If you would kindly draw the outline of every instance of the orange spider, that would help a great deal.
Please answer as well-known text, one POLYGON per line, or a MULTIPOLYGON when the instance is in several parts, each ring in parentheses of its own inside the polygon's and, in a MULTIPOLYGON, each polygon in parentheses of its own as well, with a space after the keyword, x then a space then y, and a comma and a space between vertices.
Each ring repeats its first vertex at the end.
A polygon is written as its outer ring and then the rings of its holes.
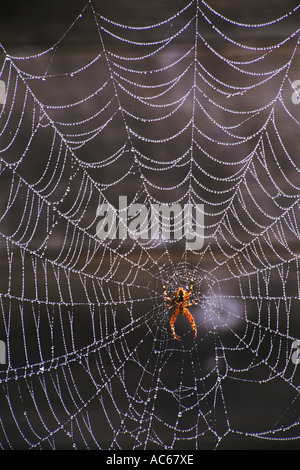
POLYGON ((175 307, 175 310, 170 320, 170 324, 172 333, 174 338, 181 341, 180 337, 176 335, 174 328, 174 324, 178 315, 186 315, 193 329, 195 334, 194 338, 198 337, 197 336, 197 330, 194 319, 190 312, 186 307, 193 305, 197 300, 196 299, 189 303, 189 300, 193 290, 193 279, 191 275, 191 283, 189 292, 185 291, 182 287, 179 287, 177 291, 174 293, 172 298, 168 297, 166 290, 166 284, 163 285, 164 299, 165 303, 167 307, 171 308, 175 307), (168 304, 167 301, 171 302, 172 305, 168 304))

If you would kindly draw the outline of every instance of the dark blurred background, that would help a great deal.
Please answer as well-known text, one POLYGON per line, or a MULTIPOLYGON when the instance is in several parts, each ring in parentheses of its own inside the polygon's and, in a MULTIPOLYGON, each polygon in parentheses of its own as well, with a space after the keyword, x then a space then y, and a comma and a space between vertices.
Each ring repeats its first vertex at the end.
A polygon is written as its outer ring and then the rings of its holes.
MULTIPOLYGON (((38 426, 38 419, 31 401, 30 388, 23 378, 30 364, 39 364, 41 359, 35 339, 40 335, 42 346, 44 364, 53 380, 58 364, 53 361, 53 357, 63 358, 66 353, 70 354, 71 372, 66 381, 65 390, 70 386, 72 374, 77 380, 76 385, 79 389, 84 402, 88 403, 93 394, 97 395, 94 387, 103 385, 101 374, 97 375, 101 368, 105 369, 104 377, 114 387, 115 365, 126 363, 122 337, 112 342, 115 327, 119 331, 125 327, 129 327, 131 318, 125 305, 128 296, 113 283, 125 281, 130 287, 130 300, 141 299, 141 303, 135 302, 131 314, 136 322, 153 308, 159 320, 147 315, 147 322, 142 322, 136 329, 132 338, 127 339, 126 345, 130 351, 137 349, 140 362, 150 375, 143 384, 145 390, 152 387, 150 378, 159 370, 155 356, 147 363, 148 356, 154 356, 154 343, 150 342, 138 347, 138 343, 148 329, 161 340, 160 334, 167 333, 168 321, 162 322, 162 280, 168 278, 174 288, 180 281, 180 276, 171 270, 181 258, 185 248, 180 244, 170 249, 167 256, 164 248, 158 247, 149 249, 146 254, 136 249, 131 251, 131 244, 121 246, 111 243, 112 247, 124 255, 121 259, 117 270, 110 274, 110 268, 118 257, 114 258, 99 248, 99 257, 95 256, 87 267, 84 262, 86 254, 84 250, 75 264, 65 254, 61 265, 72 266, 77 270, 100 279, 96 286, 97 292, 93 291, 95 286, 87 282, 87 291, 83 290, 79 276, 74 275, 69 279, 76 301, 71 309, 71 299, 68 293, 68 282, 61 270, 60 277, 62 292, 58 292, 56 272, 49 269, 46 288, 43 284, 45 277, 44 267, 39 260, 37 266, 40 300, 49 300, 50 314, 46 305, 39 306, 42 317, 38 336, 33 333, 36 328, 35 318, 30 303, 22 303, 22 315, 17 314, 20 310, 20 304, 17 299, 23 295, 28 299, 35 299, 35 294, 32 270, 32 261, 29 256, 24 259, 26 277, 25 287, 21 272, 22 262, 20 254, 15 255, 11 275, 14 281, 12 290, 15 300, 4 299, 1 307, 7 319, 9 310, 15 313, 11 328, 12 364, 20 376, 18 388, 8 382, 8 388, 4 382, 1 399, 3 400, 7 390, 9 396, 15 400, 13 409, 32 413, 32 421, 38 426), (72 356, 73 346, 70 331, 71 322, 75 326, 77 350, 82 349, 86 362, 78 362, 76 355, 72 356), (97 351, 97 340, 107 339, 107 343, 99 354, 99 364, 89 357, 97 351), (94 348, 89 353, 89 346, 94 340, 90 319, 95 314, 95 323, 102 335, 97 332, 94 348), (54 332, 59 332, 55 338, 55 355, 51 349, 50 332, 50 323, 54 332), (24 355, 23 334, 28 340, 29 348, 29 360, 24 355), (55 309, 61 300, 61 295, 63 299, 62 309, 65 314, 60 317, 61 312, 55 309), (139 262, 142 268, 133 269, 126 257, 132 262, 139 262), (88 305, 86 292, 89 293, 90 304, 96 305, 96 312, 88 305), (19 403, 17 398, 21 389, 24 398, 19 403), (101 300, 101 308, 97 306, 97 300, 101 300), (22 318, 26 318, 25 327, 22 322, 22 318), (87 304, 81 308, 80 302, 87 304), (28 339, 32 339, 32 347, 28 339)), ((254 369, 250 380, 246 373, 244 378, 241 370, 249 368, 253 357, 232 354, 232 363, 240 373, 233 380, 224 384, 227 408, 230 412, 232 429, 241 429, 241 436, 231 435, 224 441, 223 448, 286 448, 299 448, 298 441, 293 439, 297 433, 300 406, 298 400, 299 373, 285 368, 290 345, 290 337, 300 337, 300 326, 298 318, 299 296, 299 269, 296 258, 290 265, 287 284, 283 286, 279 271, 273 271, 268 293, 265 290, 263 266, 253 254, 253 266, 249 266, 243 258, 239 258, 245 269, 245 277, 240 279, 232 274, 238 274, 238 269, 233 261, 220 267, 216 266, 240 249, 243 242, 248 242, 250 237, 248 233, 244 233, 239 224, 233 224, 235 238, 231 233, 227 233, 228 238, 222 247, 224 251, 220 250, 221 238, 217 240, 212 236, 214 229, 208 230, 207 236, 213 250, 197 255, 189 254, 187 266, 195 272, 195 291, 204 296, 207 295, 206 307, 199 310, 199 316, 202 329, 199 333, 200 342, 198 351, 201 365, 196 375, 197 384, 202 384, 202 377, 215 367, 215 354, 221 344, 234 350, 244 343, 249 344, 252 354, 261 340, 259 351, 262 368, 254 369), (226 320, 211 316, 208 322, 203 309, 209 309, 209 298, 208 293, 213 282, 230 299, 227 308, 233 310, 237 307, 237 318, 242 320, 236 324, 226 324, 226 320), (291 440, 274 442, 254 439, 250 436, 246 436, 243 431, 262 432, 276 427, 277 419, 281 422, 283 427, 291 423, 295 424, 295 433, 292 426, 290 433, 291 440), (277 314, 275 302, 258 307, 257 299, 264 298, 270 295, 281 299, 280 307, 282 313, 277 314), (282 375, 269 384, 265 370, 261 370, 266 362, 270 364, 275 377, 277 372, 282 375), (218 319, 228 326, 229 335, 221 329, 219 334, 207 334, 218 329, 218 319), (259 328, 250 327, 251 322, 263 326, 263 332, 267 331, 262 342, 259 328), (253 297, 241 306, 240 301, 242 291, 245 297, 253 297), (289 295, 292 300, 290 308, 284 303, 289 295), (282 335, 271 335, 277 328, 282 335), (243 323, 243 313, 250 322, 243 323), (203 278, 208 282, 203 288, 203 278), (262 381, 260 388, 256 381, 262 381), (220 340, 219 344, 215 343, 216 338, 220 340), (209 274, 213 270, 213 277, 209 274), (232 331, 237 334, 230 335, 232 331)), ((89 75, 83 72, 75 83, 70 80, 70 76, 64 77, 65 73, 69 74, 93 60, 103 49, 93 19, 86 2, 77 0, 42 2, 37 0, 22 2, 5 2, 1 8, 0 23, 0 42, 8 54, 16 58, 14 62, 23 74, 23 78, 31 88, 41 104, 50 105, 47 109, 48 114, 56 124, 56 128, 61 132, 67 134, 69 129, 65 127, 66 122, 79 121, 83 118, 94 115, 115 92, 111 88, 107 87, 107 95, 101 95, 101 100, 84 103, 79 107, 74 109, 53 109, 52 105, 66 105, 89 95, 108 79, 107 65, 102 56, 89 75), (84 21, 77 20, 75 28, 70 30, 70 35, 65 33, 80 14, 84 14, 84 21), (52 47, 55 52, 39 56, 44 51, 52 47), (33 57, 24 61, 18 59, 27 56, 33 57), (46 79, 45 84, 41 78, 44 73, 46 79), (51 79, 51 74, 60 76, 51 79)), ((94 7, 98 14, 118 23, 134 26, 146 26, 163 21, 175 14, 188 3, 181 0, 125 1, 93 1, 94 7)), ((215 0, 212 7, 234 22, 257 24, 272 21, 286 14, 297 6, 299 2, 290 0, 278 1, 266 1, 252 0, 248 2, 237 2, 233 0, 215 0)), ((214 25, 222 27, 222 32, 235 41, 262 47, 279 43, 299 28, 299 10, 287 21, 276 23, 269 28, 241 29, 230 23, 225 23, 218 17, 214 17, 214 25)), ((98 182, 105 195, 112 203, 116 203, 116 196, 122 194, 132 197, 140 191, 140 181, 137 169, 133 168, 132 172, 120 183, 106 187, 125 174, 133 160, 128 147, 128 159, 120 165, 113 165, 100 170, 89 168, 89 175, 98 182)), ((77 136, 70 137, 70 147, 84 163, 100 162, 126 141, 124 124, 119 116, 104 136, 100 136, 82 148, 76 146, 80 138, 80 130, 77 136)), ((25 180, 33 183, 41 176, 47 164, 51 146, 51 130, 45 125, 31 147, 24 164, 19 169, 25 180)), ((299 177, 293 166, 284 159, 284 171, 294 185, 287 183, 271 154, 267 150, 267 155, 270 160, 270 173, 282 191, 278 190, 279 205, 288 208, 291 199, 296 200, 299 177), (288 198, 282 197, 285 190, 288 198)), ((72 166, 69 159, 61 177, 57 192, 65 193, 67 188, 70 193, 70 200, 66 197, 59 207, 62 212, 67 212, 74 200, 74 196, 80 194, 80 184, 84 180, 83 165, 72 166)), ((289 250, 274 237, 272 241, 276 250, 272 249, 264 236, 260 238, 261 249, 271 266, 294 257, 290 253, 299 253, 299 238, 287 230, 289 250)), ((174 155, 181 154, 189 148, 190 137, 181 136, 179 145, 177 140, 159 148, 158 152, 145 142, 133 141, 141 153, 153 153, 153 159, 166 162, 174 155)), ((229 71, 212 58, 211 52, 204 47, 199 47, 198 58, 212 73, 228 82, 241 86, 252 81, 247 75, 241 83, 233 70, 229 71)), ((32 108, 37 109, 37 115, 41 110, 30 96, 25 113, 22 130, 13 150, 4 156, 12 162, 19 158, 27 143, 32 131, 32 108)), ((268 208, 274 217, 279 217, 279 212, 274 212, 267 196, 260 190, 263 186, 271 192, 271 199, 276 197, 274 186, 269 180, 267 172, 257 164, 256 171, 260 170, 261 184, 258 185, 253 173, 247 181, 251 192, 264 208, 268 208)), ((251 52, 241 49, 237 51, 234 45, 220 40, 220 36, 210 29, 208 24, 203 23, 200 29, 201 34, 226 57, 243 61, 246 55, 252 58, 251 52)), ((276 81, 234 103, 237 110, 253 109, 269 102, 277 91, 278 82, 276 81)), ((299 162, 298 137, 298 128, 292 124, 285 125, 286 116, 279 110, 277 120, 282 136, 295 162, 299 162)), ((138 133, 148 132, 150 138, 161 132, 162 136, 176 133, 186 119, 190 117, 192 103, 187 100, 186 107, 169 126, 151 130, 141 124, 131 123, 138 133)), ((193 31, 188 30, 176 38, 176 42, 170 56, 162 56, 146 65, 153 68, 164 65, 164 60, 171 62, 170 58, 182 55, 195 40, 193 31)), ((89 409, 98 441, 109 442, 111 429, 99 423, 106 422, 102 408, 96 398, 89 409)), ((70 245, 65 241, 66 225, 58 223, 49 239, 45 258, 56 259, 64 243, 66 252, 70 245)), ((290 58, 296 45, 296 36, 271 55, 264 63, 265 70, 271 70, 281 66, 290 58)), ((18 224, 26 199, 26 192, 20 190, 15 202, 15 210, 11 210, 3 224, 2 232, 10 236, 18 224)), ((252 141, 229 152, 223 148, 217 150, 213 144, 207 143, 206 150, 219 157, 237 162, 252 152, 252 141)), ((122 47, 117 40, 103 32, 106 47, 109 52, 117 54, 121 53, 123 57, 146 53, 150 49, 138 47, 138 53, 133 46, 123 41, 122 47)), ((5 404, 2 415, 4 426, 14 446, 27 447, 23 437, 16 428, 9 407, 5 404)), ((172 173, 145 172, 150 181, 159 186, 169 186, 181 180, 183 170, 177 167, 172 173)), ((157 400, 155 414, 166 421, 174 423, 177 408, 172 409, 168 396, 161 395, 157 400)), ((213 227, 222 217, 218 212, 217 202, 222 207, 223 201, 215 193, 198 188, 200 197, 210 197, 212 215, 208 219, 213 227)), ((80 224, 91 227, 96 212, 99 194, 92 188, 90 200, 80 224)), ((164 372, 167 378, 167 384, 175 387, 177 377, 178 365, 182 358, 174 346, 174 360, 166 363, 170 370, 164 372)), ((8 289, 8 250, 3 242, 0 268, 1 276, 1 292, 6 293, 8 289)), ((219 405, 215 410, 215 416, 210 416, 207 408, 207 419, 211 423, 220 419, 220 434, 226 427, 222 398, 218 395, 219 405)), ((203 169, 217 178, 223 176, 226 171, 230 177, 232 169, 203 161, 203 169)), ((127 390, 135 390, 133 384, 141 372, 134 362, 125 369, 127 374, 127 390)), ((41 226, 37 232, 40 236, 31 241, 31 249, 39 253, 39 242, 45 238, 46 222, 46 214, 41 213, 41 226)), ((181 196, 180 188, 175 192, 150 189, 151 195, 167 202, 174 199, 174 194, 181 196)), ((226 182, 214 183, 195 172, 195 176, 209 189, 227 189, 226 182)), ((10 190, 11 179, 4 176, 1 181, 3 195, 1 209, 5 208, 5 202, 10 190)), ((118 417, 114 418, 114 404, 105 396, 102 403, 108 412, 112 423, 118 423, 118 417)), ((24 101, 23 85, 19 83, 19 93, 14 104, 14 111, 21 113, 24 101)), ((290 71, 292 80, 300 79, 299 72, 299 51, 297 51, 290 71)), ((145 112, 142 106, 134 108, 129 97, 120 94, 125 109, 139 113, 145 112)), ((18 125, 18 119, 11 119, 10 126, 2 138, 2 149, 18 125)), ((122 384, 118 382, 115 386, 121 410, 127 406, 126 397, 122 395, 122 384)), ((249 209, 255 220, 267 225, 265 218, 259 215, 257 208, 249 199, 249 209)), ((65 433, 56 433, 56 443, 57 447, 71 446, 65 433)), ((219 130, 202 120, 204 132, 211 132, 211 136, 221 140, 219 130)), ((287 85, 283 90, 283 94, 292 111, 296 113, 295 118, 299 120, 299 111, 289 103, 291 90, 287 85)), ((207 436, 198 445, 203 448, 215 446, 214 436, 207 436)), ((260 128, 259 116, 249 127, 242 130, 246 135, 260 128)), ((42 410, 42 393, 36 380, 33 384, 37 389, 36 396, 42 410)), ((162 424, 158 424, 158 431, 167 441, 170 430, 161 428, 162 424)), ((208 390, 216 378, 203 379, 204 389, 208 390)), ((148 33, 144 33, 139 36, 134 36, 134 40, 155 39, 148 33)), ((132 445, 131 439, 124 433, 124 447, 132 445)), ((61 422, 68 421, 63 409, 59 415, 61 422)), ((73 401, 69 395, 65 403, 72 409, 73 401)), ((26 427, 26 419, 17 415, 17 420, 26 427)), ((54 387, 49 393, 55 403, 56 392, 54 387)), ((187 377, 193 374, 187 361, 186 370, 187 377)), ((282 149, 279 145, 275 146, 276 155, 281 155, 282 149)), ((208 409, 214 403, 210 396, 206 404, 208 409)), ((78 422, 78 429, 85 426, 84 419, 78 422)), ((45 412, 45 421, 52 419, 52 415, 45 412)), ((187 80, 183 87, 189 88, 192 83, 187 80)), ((34 443, 36 437, 27 429, 34 443)), ((88 245, 83 238, 83 244, 87 252, 88 245)), ((174 30, 169 25, 166 35, 174 30)), ((62 374, 58 373, 61 385, 63 382, 62 374)), ((183 271, 188 283, 187 268, 183 271)), ((129 430, 132 422, 128 419, 127 425, 129 430)), ((188 429, 189 423, 185 422, 182 426, 188 429)), ((179 18, 184 25, 185 16, 179 18)), ((55 165, 48 170, 55 172, 55 165)), ((182 445, 189 445, 188 438, 182 445)), ((152 395, 149 407, 154 403, 152 395)), ((181 71, 174 68, 175 75, 181 71)), ((236 209, 243 213, 237 203, 236 209)), ((187 407, 192 407, 187 398, 187 407)), ((51 426, 55 429, 56 424, 51 422, 51 426)), ((220 372, 225 367, 220 364, 220 372)), ((223 117, 221 111, 217 118, 223 117)), ((170 79, 174 78, 170 70, 170 79)), ((141 203, 145 196, 141 194, 141 203)), ((1 326, 5 321, 1 317, 1 326)), ((140 399, 143 405, 144 395, 140 399)), ((90 446, 94 445, 91 438, 90 446)), ((41 255, 42 261, 45 253, 41 255)))

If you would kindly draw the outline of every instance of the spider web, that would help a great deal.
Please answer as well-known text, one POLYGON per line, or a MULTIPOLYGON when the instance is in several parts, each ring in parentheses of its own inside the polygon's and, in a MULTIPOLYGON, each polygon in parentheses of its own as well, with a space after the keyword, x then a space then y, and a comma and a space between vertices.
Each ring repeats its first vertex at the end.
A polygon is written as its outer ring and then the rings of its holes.
POLYGON ((3 42, 0 79, 6 84, 6 100, 0 110, 1 195, 0 208, 1 252, 0 337, 6 346, 7 358, 0 371, 0 444, 3 449, 37 448, 42 449, 185 449, 224 448, 295 442, 299 438, 300 386, 299 368, 290 358, 300 331, 299 312, 299 151, 296 141, 299 131, 299 106, 292 100, 299 71, 299 8, 287 9, 274 20, 247 23, 202 1, 193 0, 174 5, 151 22, 146 17, 139 25, 104 15, 100 2, 89 1, 55 44, 43 52, 12 54, 3 42), (173 240, 132 238, 100 240, 96 235, 97 209, 103 202, 117 208, 120 195, 127 197, 128 209, 134 204, 204 204, 205 238, 202 250, 187 250, 185 240, 173 240), (181 285, 188 290, 191 273, 195 281, 192 299, 199 298, 190 309, 197 326, 197 340, 187 319, 178 317, 174 328, 183 341, 176 341, 170 333, 170 311, 164 304, 162 283, 166 282, 169 295, 181 285), (80 47, 79 39, 88 34, 94 41, 92 47, 80 47))

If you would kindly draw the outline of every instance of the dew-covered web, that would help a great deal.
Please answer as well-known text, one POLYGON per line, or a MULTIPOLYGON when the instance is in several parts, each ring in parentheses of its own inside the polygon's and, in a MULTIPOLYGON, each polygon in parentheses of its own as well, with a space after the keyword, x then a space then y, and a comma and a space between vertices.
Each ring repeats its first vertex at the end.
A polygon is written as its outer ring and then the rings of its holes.
POLYGON ((6 346, 6 364, 0 364, 0 448, 179 449, 256 446, 276 441, 287 444, 299 438, 300 386, 299 366, 292 360, 293 342, 300 337, 299 302, 299 130, 300 108, 295 81, 299 79, 299 7, 292 9, 288 1, 280 16, 251 24, 211 7, 209 2, 194 0, 170 3, 169 13, 158 9, 139 23, 105 16, 100 2, 89 1, 52 47, 44 51, 12 54, 2 38, 1 79, 6 85, 6 102, 0 106, 1 198, 1 257, 0 338, 6 346), (101 240, 96 236, 97 208, 104 202, 118 208, 119 196, 127 196, 128 208, 134 204, 204 204, 205 238, 201 250, 187 249, 184 237, 178 240, 127 237, 101 240), (181 286, 188 290, 192 274, 195 285, 191 300, 199 298, 190 309, 197 327, 197 339, 186 317, 179 317, 174 326, 182 341, 173 338, 169 324, 172 313, 164 303, 162 283, 166 282, 169 295, 181 286), (94 39, 91 47, 80 42, 87 34, 94 39))

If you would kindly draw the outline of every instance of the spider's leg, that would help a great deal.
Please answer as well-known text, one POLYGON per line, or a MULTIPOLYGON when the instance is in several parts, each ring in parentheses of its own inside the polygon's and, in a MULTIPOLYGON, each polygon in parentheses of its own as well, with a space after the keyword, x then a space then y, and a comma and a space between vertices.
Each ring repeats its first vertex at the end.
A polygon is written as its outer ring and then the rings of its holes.
POLYGON ((175 339, 181 341, 181 338, 175 334, 174 324, 179 313, 179 309, 176 309, 170 320, 170 325, 172 334, 175 339))
POLYGON ((187 310, 189 309, 184 308, 184 313, 187 317, 193 329, 195 334, 194 338, 198 337, 197 336, 197 328, 193 317, 189 311, 187 310))
POLYGON ((191 277, 190 292, 189 290, 188 296, 190 297, 193 291, 193 283, 194 281, 192 276, 190 272, 191 277))
POLYGON ((186 304, 186 306, 190 306, 194 304, 198 299, 197 297, 196 299, 191 302, 192 303, 186 304))
POLYGON ((173 308, 175 306, 173 305, 169 305, 166 301, 166 299, 164 299, 165 301, 165 305, 170 308, 173 308))

